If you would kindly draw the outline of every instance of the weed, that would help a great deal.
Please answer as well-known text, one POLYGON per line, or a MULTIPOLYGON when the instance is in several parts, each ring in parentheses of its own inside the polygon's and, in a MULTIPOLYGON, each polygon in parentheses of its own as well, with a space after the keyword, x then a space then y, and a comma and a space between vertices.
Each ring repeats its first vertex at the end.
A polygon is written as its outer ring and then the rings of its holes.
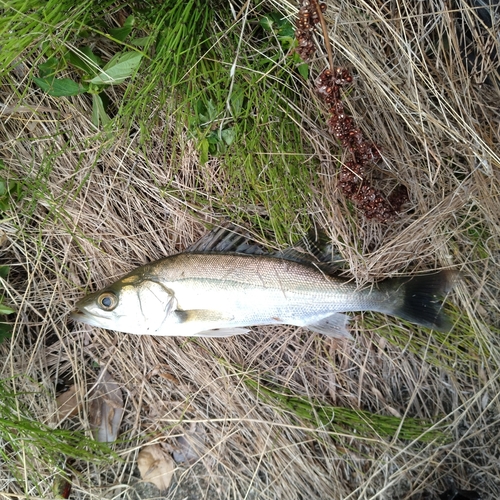
POLYGON ((257 381, 245 376, 244 383, 255 391, 256 395, 264 402, 278 404, 281 409, 291 413, 302 422, 305 422, 315 428, 319 427, 340 435, 349 435, 360 439, 367 438, 398 439, 424 442, 445 441, 450 439, 445 430, 430 422, 411 417, 401 418, 393 416, 379 415, 365 411, 333 406, 308 398, 292 395, 289 390, 271 385, 262 380, 257 381))

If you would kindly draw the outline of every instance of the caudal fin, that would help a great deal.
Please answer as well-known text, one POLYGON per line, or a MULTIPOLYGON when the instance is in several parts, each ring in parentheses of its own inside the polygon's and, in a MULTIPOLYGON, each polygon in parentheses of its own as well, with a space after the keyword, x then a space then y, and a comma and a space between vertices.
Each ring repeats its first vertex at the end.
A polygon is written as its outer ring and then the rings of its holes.
POLYGON ((457 271, 446 270, 426 275, 418 275, 411 278, 403 278, 391 279, 384 282, 381 288, 386 292, 390 291, 390 295, 394 294, 393 306, 390 311, 385 312, 425 327, 445 332, 451 331, 452 323, 443 310, 443 304, 440 298, 450 291, 458 276, 457 271))

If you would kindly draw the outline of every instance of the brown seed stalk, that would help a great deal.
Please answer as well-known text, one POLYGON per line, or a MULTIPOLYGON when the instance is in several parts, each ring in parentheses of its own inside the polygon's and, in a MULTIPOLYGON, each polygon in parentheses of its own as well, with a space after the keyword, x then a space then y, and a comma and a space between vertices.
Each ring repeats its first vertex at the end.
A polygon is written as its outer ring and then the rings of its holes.
POLYGON ((380 154, 378 146, 366 138, 360 128, 357 128, 352 117, 346 114, 342 100, 341 88, 352 84, 353 78, 348 69, 334 66, 333 61, 333 56, 323 13, 326 8, 326 4, 319 4, 317 0, 304 0, 301 5, 296 25, 296 37, 299 43, 296 50, 303 60, 309 60, 316 50, 312 35, 316 25, 321 23, 329 63, 329 67, 320 74, 315 83, 317 93, 327 105, 330 117, 327 122, 329 131, 341 144, 344 149, 350 152, 351 158, 342 165, 339 177, 339 186, 343 194, 355 204, 362 212, 366 218, 386 222, 394 218, 408 200, 407 189, 403 186, 398 186, 394 192, 387 198, 378 190, 370 184, 367 175, 374 163, 380 159, 380 154))

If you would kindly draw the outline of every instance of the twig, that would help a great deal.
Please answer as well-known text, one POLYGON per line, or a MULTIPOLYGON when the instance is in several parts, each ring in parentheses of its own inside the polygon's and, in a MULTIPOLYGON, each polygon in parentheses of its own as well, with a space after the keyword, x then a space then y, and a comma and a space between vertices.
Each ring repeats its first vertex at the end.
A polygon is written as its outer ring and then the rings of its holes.
POLYGON ((329 37, 326 22, 323 13, 324 10, 326 10, 326 3, 319 4, 317 0, 310 0, 312 3, 318 15, 323 33, 324 39, 324 43, 327 53, 329 63, 329 67, 332 72, 334 70, 333 55, 329 37))

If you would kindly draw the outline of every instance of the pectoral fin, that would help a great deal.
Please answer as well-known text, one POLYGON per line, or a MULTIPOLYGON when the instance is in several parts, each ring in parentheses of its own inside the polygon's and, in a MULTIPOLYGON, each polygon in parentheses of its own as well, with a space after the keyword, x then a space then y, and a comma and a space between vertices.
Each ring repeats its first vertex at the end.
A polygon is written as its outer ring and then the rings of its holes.
POLYGON ((352 339, 352 337, 346 328, 349 318, 346 314, 336 313, 334 314, 314 323, 306 325, 305 327, 312 331, 326 335, 333 338, 341 339, 345 338, 352 339))
POLYGON ((245 334, 251 331, 245 328, 229 327, 216 327, 219 325, 229 324, 235 317, 219 311, 198 309, 192 310, 176 310, 175 315, 179 323, 185 325, 186 331, 185 335, 207 337, 226 337, 236 335, 245 334))
POLYGON ((201 309, 179 310, 174 311, 179 323, 201 323, 199 324, 208 323, 204 326, 209 326, 209 323, 214 323, 214 328, 222 322, 228 322, 235 318, 231 315, 224 314, 215 310, 201 309))

